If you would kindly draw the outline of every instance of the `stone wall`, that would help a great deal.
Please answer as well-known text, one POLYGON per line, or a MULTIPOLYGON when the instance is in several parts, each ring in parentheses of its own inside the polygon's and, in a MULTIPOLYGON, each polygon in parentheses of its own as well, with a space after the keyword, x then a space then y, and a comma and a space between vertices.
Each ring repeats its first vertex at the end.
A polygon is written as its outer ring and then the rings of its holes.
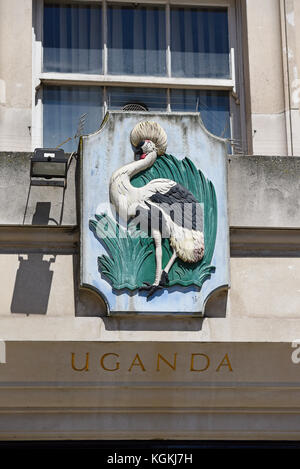
POLYGON ((106 308, 104 302, 94 294, 78 288, 79 260, 79 232, 76 215, 78 211, 76 204, 76 159, 71 164, 66 192, 58 187, 32 187, 29 193, 29 154, 0 153, 0 194, 1 198, 0 219, 1 311, 2 336, 10 339, 63 338, 83 339, 88 337, 103 340, 126 340, 143 336, 146 340, 216 340, 220 341, 259 340, 292 340, 300 326, 298 317, 300 264, 299 221, 300 210, 298 198, 300 174, 300 158, 261 156, 229 156, 228 165, 230 236, 231 252, 231 287, 228 294, 218 294, 206 304, 206 319, 160 319, 158 329, 153 331, 153 321, 135 318, 106 318, 106 308))

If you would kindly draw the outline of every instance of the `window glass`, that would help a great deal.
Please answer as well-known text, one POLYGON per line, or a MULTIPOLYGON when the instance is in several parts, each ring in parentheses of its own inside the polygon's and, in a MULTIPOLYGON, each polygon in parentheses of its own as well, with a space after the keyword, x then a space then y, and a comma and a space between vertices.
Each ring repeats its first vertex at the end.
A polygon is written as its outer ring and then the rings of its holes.
MULTIPOLYGON (((44 147, 55 147, 65 141, 67 138, 75 136, 78 126, 80 117, 87 112, 83 133, 84 134, 92 133, 99 129, 103 117, 102 98, 102 89, 97 87, 77 86, 45 86, 43 92, 43 99, 44 143, 44 147)), ((66 151, 72 151, 77 149, 78 141, 72 140, 61 147, 66 151)))
POLYGON ((208 130, 215 135, 225 138, 230 137, 230 114, 229 93, 225 91, 193 90, 185 90, 175 89, 171 91, 171 107, 172 111, 196 112, 200 112, 203 123, 208 130))
POLYGON ((101 73, 102 69, 101 8, 97 6, 65 5, 45 4, 44 7, 43 60, 43 69, 46 72, 83 73, 101 73))
POLYGON ((164 8, 156 7, 109 6, 107 11, 108 29, 108 73, 113 74, 124 74, 147 75, 157 76, 166 74, 166 50, 165 27, 165 12, 164 8))
POLYGON ((107 87, 108 99, 108 108, 112 110, 120 110, 126 105, 130 103, 140 104, 146 106, 147 110, 152 111, 166 111, 167 106, 166 95, 166 89, 148 88, 142 88, 120 87, 107 87))
POLYGON ((229 78, 229 50, 227 10, 219 9, 176 8, 171 8, 171 60, 172 76, 177 77, 202 77, 229 78))
MULTIPOLYGON (((157 6, 130 3, 125 4, 108 4, 106 11, 107 37, 107 74, 127 75, 128 82, 131 75, 166 77, 167 42, 166 33, 166 9, 164 5, 157 6)), ((44 5, 43 60, 43 71, 48 72, 102 74, 102 13, 101 3, 51 3, 47 0, 44 5)), ((171 77, 212 78, 230 78, 229 55, 228 16, 226 8, 179 7, 175 6, 170 8, 171 77)), ((44 145, 52 147, 75 135, 81 114, 88 113, 84 133, 92 133, 98 129, 103 118, 103 86, 63 86, 46 86, 43 93, 44 145)), ((200 112, 204 123, 208 130, 214 134, 225 138, 230 137, 230 119, 229 92, 189 89, 169 89, 171 111, 183 112, 185 111, 200 112)), ((159 111, 166 112, 168 91, 164 88, 144 88, 129 86, 110 86, 108 81, 105 95, 108 109, 120 110, 130 103, 142 105, 150 111, 159 111)), ((76 148, 77 142, 72 141, 64 145, 66 152, 76 148)))

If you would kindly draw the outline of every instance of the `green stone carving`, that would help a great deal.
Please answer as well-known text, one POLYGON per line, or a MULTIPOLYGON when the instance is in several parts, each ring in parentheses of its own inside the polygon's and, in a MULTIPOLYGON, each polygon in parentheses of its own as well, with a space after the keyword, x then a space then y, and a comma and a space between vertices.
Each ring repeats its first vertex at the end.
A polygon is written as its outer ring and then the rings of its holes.
MULTIPOLYGON (((173 180, 186 188, 195 196, 199 203, 204 203, 204 238, 205 250, 204 257, 197 263, 186 263, 177 258, 169 273, 169 280, 168 287, 178 285, 186 287, 193 285, 201 288, 205 280, 209 278, 216 268, 211 263, 215 246, 217 227, 217 204, 214 186, 193 163, 189 158, 179 160, 171 155, 165 154, 158 157, 154 164, 149 168, 133 177, 130 182, 136 187, 142 187, 153 179, 164 178, 173 180)), ((90 220, 89 225, 97 238, 106 248, 108 255, 102 255, 98 257, 98 265, 99 271, 111 284, 114 289, 118 290, 125 289, 134 290, 142 286, 144 282, 153 283, 155 274, 155 249, 153 240, 137 229, 135 225, 129 223, 126 230, 114 220, 105 214, 95 215, 95 220, 90 220)), ((173 253, 168 239, 163 239, 163 266, 167 263, 173 253)))

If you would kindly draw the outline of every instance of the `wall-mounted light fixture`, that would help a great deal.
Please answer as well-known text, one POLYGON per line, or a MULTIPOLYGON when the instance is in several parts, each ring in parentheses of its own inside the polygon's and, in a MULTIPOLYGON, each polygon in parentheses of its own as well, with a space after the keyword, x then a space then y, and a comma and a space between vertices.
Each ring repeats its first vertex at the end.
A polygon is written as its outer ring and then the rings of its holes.
POLYGON ((30 162, 30 177, 32 185, 57 185, 65 187, 67 178, 68 164, 68 158, 66 157, 63 149, 36 148, 30 162), (57 179, 64 179, 64 181, 57 181, 57 179), (43 181, 43 179, 50 180, 52 181, 43 181))

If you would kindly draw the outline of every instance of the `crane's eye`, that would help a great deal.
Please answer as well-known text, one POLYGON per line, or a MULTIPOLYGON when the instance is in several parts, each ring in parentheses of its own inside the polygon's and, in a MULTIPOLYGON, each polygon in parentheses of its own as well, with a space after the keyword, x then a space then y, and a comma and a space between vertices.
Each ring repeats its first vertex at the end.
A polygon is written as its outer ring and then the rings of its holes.
POLYGON ((135 147, 134 148, 134 153, 141 153, 142 151, 142 146, 143 146, 145 142, 143 141, 142 141, 135 147))

